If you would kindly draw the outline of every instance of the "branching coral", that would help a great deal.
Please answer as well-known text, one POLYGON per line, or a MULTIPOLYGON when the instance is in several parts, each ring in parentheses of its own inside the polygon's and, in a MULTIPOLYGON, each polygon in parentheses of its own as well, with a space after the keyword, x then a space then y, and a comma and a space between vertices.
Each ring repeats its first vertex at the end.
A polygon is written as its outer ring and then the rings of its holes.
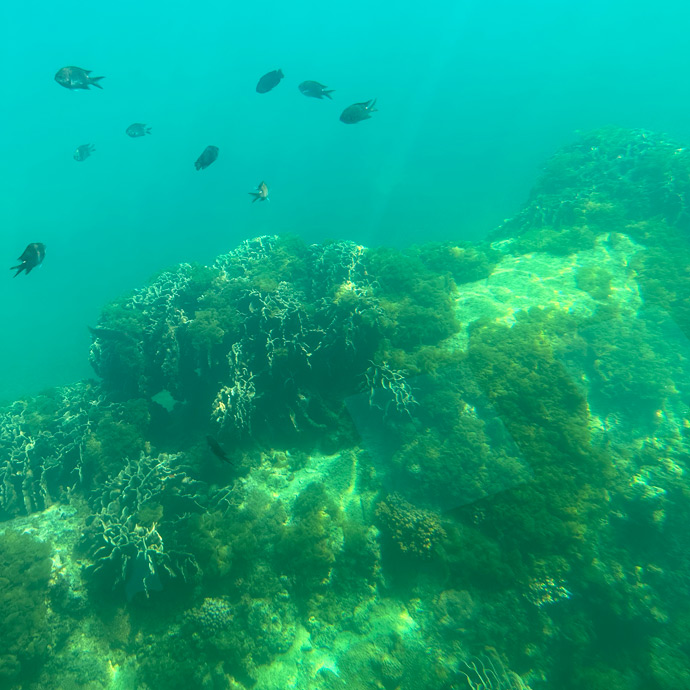
POLYGON ((163 272, 146 287, 136 290, 128 300, 112 305, 104 311, 97 327, 92 329, 93 341, 90 354, 91 363, 95 370, 113 389, 128 395, 153 394, 166 387, 175 392, 178 379, 181 353, 177 331, 188 319, 184 301, 186 296, 185 291, 192 279, 193 269, 190 264, 181 264, 176 270, 163 272))
POLYGON ((665 137, 643 130, 631 130, 609 127, 583 135, 579 141, 559 151, 547 164, 541 180, 534 188, 529 202, 523 210, 494 233, 495 238, 520 237, 515 247, 529 251, 540 248, 559 253, 566 253, 591 242, 597 232, 628 230, 632 223, 656 217, 683 229, 690 227, 690 192, 686 184, 690 171, 690 151, 665 137))
POLYGON ((506 668, 501 661, 495 650, 493 653, 469 659, 463 663, 459 671, 471 690, 531 690, 518 674, 506 668))
POLYGON ((261 236, 251 239, 243 240, 237 248, 227 254, 218 256, 214 264, 214 268, 220 269, 228 279, 248 274, 257 266, 265 262, 278 244, 278 238, 274 236, 261 236))
POLYGON ((229 378, 232 384, 223 386, 218 392, 213 402, 211 417, 223 430, 228 426, 239 432, 251 431, 251 417, 254 406, 253 400, 256 395, 256 388, 254 382, 254 376, 242 360, 241 355, 242 347, 240 343, 234 343, 228 356, 230 367, 229 378))
POLYGON ((412 411, 418 403, 406 376, 403 372, 391 369, 388 363, 384 361, 379 366, 373 363, 365 373, 369 392, 369 406, 375 405, 384 411, 384 417, 388 415, 391 409, 402 415, 412 416, 412 411))
POLYGON ((194 557, 190 552, 166 548, 164 538, 166 532, 175 530, 178 523, 186 519, 190 511, 202 509, 195 498, 195 489, 198 483, 191 480, 180 466, 180 456, 161 455, 155 458, 142 454, 138 460, 128 462, 118 474, 92 493, 91 504, 94 512, 84 539, 84 545, 92 561, 88 569, 92 573, 106 572, 112 577, 114 585, 125 582, 129 598, 142 589, 147 595, 151 587, 160 587, 159 574, 164 570, 170 577, 185 576, 199 568, 194 557))
POLYGON ((261 425, 260 433, 294 433, 300 425, 310 426, 313 433, 321 432, 336 420, 334 407, 339 397, 357 391, 367 361, 373 357, 381 336, 381 311, 366 264, 366 249, 351 242, 338 242, 307 247, 299 241, 274 237, 263 237, 242 243, 236 250, 220 257, 209 269, 183 265, 158 277, 151 285, 105 310, 97 328, 93 329, 92 363, 110 391, 150 396, 165 388, 179 399, 205 400, 211 418, 224 433, 255 431, 254 426, 261 425))
POLYGON ((83 446, 100 411, 98 406, 102 402, 99 391, 87 382, 56 389, 53 393, 27 400, 17 401, 0 411, 0 515, 10 516, 19 513, 30 513, 49 506, 59 494, 80 482, 83 468, 83 446))

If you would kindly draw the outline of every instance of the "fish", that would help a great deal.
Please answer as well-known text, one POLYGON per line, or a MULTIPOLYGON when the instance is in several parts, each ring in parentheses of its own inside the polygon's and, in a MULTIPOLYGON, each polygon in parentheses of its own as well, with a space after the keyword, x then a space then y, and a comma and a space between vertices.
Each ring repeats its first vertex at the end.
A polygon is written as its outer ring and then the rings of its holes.
POLYGON ((214 437, 210 435, 206 435, 206 439, 209 446, 214 455, 224 462, 230 464, 234 464, 227 455, 225 451, 214 437))
POLYGON ((327 90, 327 87, 315 81, 308 80, 299 84, 298 88, 301 93, 306 96, 321 99, 325 96, 329 99, 332 99, 331 94, 334 90, 327 90))
POLYGON ((249 194, 254 196, 252 203, 258 201, 269 201, 268 195, 269 191, 266 183, 262 181, 255 192, 250 192, 249 194))
POLYGON ((85 70, 81 68, 73 66, 67 66, 58 70, 55 76, 55 81, 62 86, 71 90, 79 89, 88 90, 91 85, 100 89, 104 88, 98 83, 104 76, 94 77, 90 76, 92 70, 85 70))
POLYGON ((261 77, 256 87, 256 91, 259 93, 266 93, 276 87, 284 77, 281 68, 267 73, 261 77))
POLYGON ((133 123, 126 129, 126 133, 129 137, 136 138, 145 136, 147 134, 151 134, 151 127, 147 127, 145 124, 139 123, 133 123))
POLYGON ((128 603, 140 592, 144 592, 147 599, 150 591, 162 591, 163 587, 154 560, 143 551, 139 551, 134 559, 130 559, 127 564, 127 579, 125 585, 125 590, 128 603))
POLYGON ((347 124, 354 124, 370 118, 372 113, 377 111, 374 107, 376 103, 376 99, 374 99, 366 102, 356 103, 345 108, 340 117, 340 121, 347 124))
POLYGON ((218 147, 210 145, 206 147, 206 148, 196 161, 195 163, 195 167, 197 171, 207 168, 209 166, 217 159, 219 151, 218 147))
POLYGON ((44 261, 46 246, 42 243, 30 243, 18 259, 21 263, 18 265, 10 268, 10 270, 17 270, 14 276, 15 277, 23 271, 28 275, 33 269, 44 261))
POLYGON ((85 144, 78 147, 75 151, 73 155, 74 159, 79 162, 82 162, 88 158, 95 150, 95 146, 91 144, 85 144))
POLYGON ((134 342, 139 342, 133 335, 122 331, 101 326, 92 327, 87 325, 87 328, 95 339, 100 338, 115 340, 134 342))

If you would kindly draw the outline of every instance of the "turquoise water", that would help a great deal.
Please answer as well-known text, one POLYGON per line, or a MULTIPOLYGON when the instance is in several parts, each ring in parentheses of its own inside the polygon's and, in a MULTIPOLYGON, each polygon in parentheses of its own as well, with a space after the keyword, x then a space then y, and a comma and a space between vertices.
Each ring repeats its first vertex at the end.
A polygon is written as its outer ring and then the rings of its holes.
POLYGON ((0 349, 0 690, 648 690, 686 690, 690 686, 688 541, 690 452, 690 163, 688 7, 586 2, 560 8, 547 3, 327 4, 124 4, 110 6, 73 5, 1 8, 6 104, 1 110, 0 253, 10 268, 29 242, 46 243, 46 261, 28 275, 6 274, 0 300, 5 333, 0 349), (53 81, 56 70, 69 64, 92 70, 104 88, 70 92, 53 81), (338 120, 345 106, 377 99, 371 118, 352 126, 338 120), (308 79, 334 89, 332 101, 305 98, 296 86, 308 79), (258 78, 279 68, 286 76, 272 91, 256 93, 258 78), (200 172, 193 165, 207 146, 219 147, 219 159, 200 172), (152 127, 152 135, 131 139, 124 130, 135 121, 152 127), (270 202, 251 202, 262 180, 269 186, 270 202), (74 161, 76 147, 94 146, 87 160, 74 161))
POLYGON ((105 8, 89 3, 9 5, 0 10, 6 97, 0 116, 2 173, 1 250, 9 267, 28 242, 41 241, 49 246, 45 265, 27 280, 4 281, 1 318, 12 334, 0 344, 0 397, 8 398, 87 375, 88 324, 93 324, 103 303, 178 261, 207 261, 245 238, 267 233, 293 232, 309 240, 345 238, 368 245, 405 245, 423 240, 480 238, 521 206, 545 159, 578 131, 606 124, 650 127, 682 137, 688 133, 686 77, 690 63, 684 43, 688 9, 680 3, 581 2, 564 8, 541 2, 514 3, 442 2, 431 4, 350 2, 332 7, 321 3, 203 4, 122 2, 105 8), (75 64, 105 76, 102 91, 70 92, 52 81, 58 67, 75 64), (369 121, 350 127, 338 122, 338 115, 347 104, 377 97, 380 111, 369 121), (335 89, 333 102, 304 98, 295 87, 309 78, 335 89), (274 91, 260 96, 253 90, 260 75, 279 67, 287 76, 274 91), (213 167, 198 174, 191 164, 209 143, 220 147, 220 157, 213 167), (248 193, 264 178, 271 188, 271 204, 250 205, 248 193), (131 122, 143 122, 154 128, 152 136, 132 141, 123 132, 131 122), (94 143, 97 152, 87 161, 76 164, 71 153, 82 143, 94 143))

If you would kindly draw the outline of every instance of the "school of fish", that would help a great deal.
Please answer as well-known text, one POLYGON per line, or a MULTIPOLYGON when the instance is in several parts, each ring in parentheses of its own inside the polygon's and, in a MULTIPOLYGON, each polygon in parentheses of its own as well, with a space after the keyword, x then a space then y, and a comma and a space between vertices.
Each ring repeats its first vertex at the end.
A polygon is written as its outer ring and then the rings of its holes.
MULTIPOLYGON (((100 82, 105 76, 91 76, 93 71, 74 66, 64 66, 57 71, 54 78, 58 84, 70 90, 90 90, 91 86, 104 89, 100 82)), ((16 270, 15 277, 24 271, 28 275, 32 269, 42 264, 45 256, 45 246, 42 242, 29 243, 19 259, 21 263, 9 270, 16 270)), ((375 109, 376 99, 348 105, 342 112, 339 119, 346 124, 355 124, 370 118, 375 109)), ((297 85, 300 93, 309 98, 333 100, 331 94, 335 91, 314 80, 306 80, 297 85)), ((259 80, 256 86, 256 92, 260 94, 268 93, 280 84, 284 77, 282 70, 278 69, 266 73, 259 80)), ((209 144, 197 159, 194 164, 197 171, 207 169, 219 156, 219 147, 209 144)), ((125 134, 131 138, 141 138, 151 134, 152 128, 143 123, 133 123, 126 128, 125 134)), ((74 161, 83 162, 89 158, 95 150, 95 145, 88 143, 77 146, 73 155, 74 161)), ((252 202, 261 201, 269 201, 269 188, 263 180, 255 190, 248 193, 253 197, 252 202)))

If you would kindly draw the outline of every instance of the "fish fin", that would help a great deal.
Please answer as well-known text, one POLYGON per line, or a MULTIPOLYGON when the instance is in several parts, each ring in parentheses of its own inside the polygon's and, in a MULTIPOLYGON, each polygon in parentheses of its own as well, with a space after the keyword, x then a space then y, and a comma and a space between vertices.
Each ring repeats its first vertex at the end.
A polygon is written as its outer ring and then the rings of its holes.
POLYGON ((98 82, 102 79, 106 77, 102 76, 99 76, 101 77, 89 77, 89 85, 92 85, 100 89, 104 89, 103 88, 98 82))
POLYGON ((284 78, 284 73, 283 75, 282 69, 279 69, 277 70, 278 74, 282 77, 280 78, 284 78))
POLYGON ((256 192, 250 192, 249 194, 253 196, 255 198, 251 201, 253 202, 257 201, 260 197, 260 194, 256 192))
POLYGON ((371 104, 367 105, 367 110, 370 112, 377 112, 377 109, 374 107, 376 103, 377 99, 375 97, 373 100, 369 102, 371 104))
POLYGON ((328 99, 332 100, 332 96, 330 95, 334 90, 330 89, 332 90, 324 90, 322 91, 322 95, 326 96, 328 99))
POLYGON ((19 264, 21 265, 15 266, 10 268, 10 270, 14 270, 18 269, 14 276, 12 277, 16 277, 23 271, 24 267, 23 264, 19 264))

